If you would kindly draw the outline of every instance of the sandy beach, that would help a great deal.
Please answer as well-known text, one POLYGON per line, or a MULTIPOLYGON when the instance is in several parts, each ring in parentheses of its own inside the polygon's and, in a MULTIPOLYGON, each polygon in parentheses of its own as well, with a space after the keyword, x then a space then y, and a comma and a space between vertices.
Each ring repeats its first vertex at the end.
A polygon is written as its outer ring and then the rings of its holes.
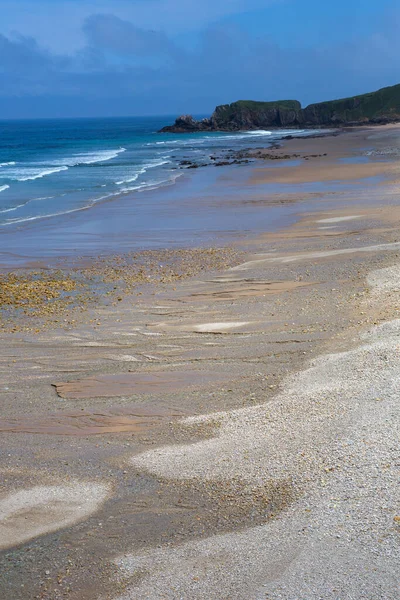
MULTIPOLYGON (((239 168, 222 168, 207 186, 203 174, 195 174, 197 199, 205 193, 199 234, 184 231, 188 243, 165 249, 123 251, 129 227, 113 245, 114 232, 104 242, 97 260, 83 246, 73 257, 62 244, 71 230, 84 232, 89 216, 81 214, 59 229, 46 224, 50 237, 59 234, 58 252, 25 256, 11 234, 0 272, 0 473, 0 597, 5 600, 207 600, 379 600, 395 600, 398 596, 400 509, 398 486, 399 447, 400 221, 399 184, 400 125, 349 129, 336 136, 287 140, 280 148, 257 150, 257 162, 239 168), (207 222, 219 220, 207 244, 207 222)), ((93 220, 124 212, 128 200, 94 207, 93 220)), ((40 230, 27 227, 26 248, 39 248, 40 230)), ((190 204, 177 186, 178 209, 190 204)))

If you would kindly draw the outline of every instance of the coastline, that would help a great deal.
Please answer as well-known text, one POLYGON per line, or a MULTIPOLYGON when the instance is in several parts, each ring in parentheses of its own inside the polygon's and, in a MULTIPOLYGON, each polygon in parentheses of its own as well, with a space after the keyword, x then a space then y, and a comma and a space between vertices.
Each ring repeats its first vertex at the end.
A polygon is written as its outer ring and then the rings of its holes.
MULTIPOLYGON (((189 176, 189 170, 207 165, 222 166, 226 163, 247 164, 248 160, 225 161, 226 152, 234 153, 245 146, 254 147, 258 143, 275 142, 288 134, 303 135, 293 130, 246 132, 234 135, 226 134, 199 136, 191 136, 184 140, 179 136, 159 136, 156 131, 160 117, 151 119, 137 119, 119 120, 109 123, 100 119, 75 125, 61 120, 45 124, 43 130, 34 123, 27 127, 15 125, 8 128, 9 143, 0 147, 0 184, 0 212, 0 234, 9 230, 28 231, 43 226, 43 230, 54 229, 57 222, 63 224, 63 218, 69 220, 79 216, 79 223, 84 224, 90 221, 93 206, 114 200, 117 204, 126 198, 125 211, 129 203, 138 204, 138 215, 142 221, 136 231, 149 231, 149 220, 155 220, 163 230, 162 223, 157 217, 157 206, 151 207, 144 222, 141 204, 141 193, 146 191, 154 192, 173 185, 185 172, 189 176), (54 135, 65 141, 55 148, 51 146, 44 152, 42 141, 54 135), (9 148, 14 142, 18 147, 10 161, 9 148), (27 146, 18 146, 18 140, 27 136, 27 146)), ((158 198, 164 205, 164 194, 151 194, 145 197, 150 204, 158 198)), ((130 223, 135 226, 135 213, 130 214, 130 223)), ((76 233, 77 247, 81 244, 80 236, 76 233)), ((214 175, 209 173, 210 185, 214 175)), ((95 227, 102 227, 101 220, 95 227)))
MULTIPOLYGON (((393 146, 398 127, 383 128, 368 142, 369 130, 322 140, 287 141, 282 152, 317 153, 325 143, 328 156, 290 167, 246 166, 246 180, 236 195, 237 178, 227 170, 218 175, 223 198, 209 195, 204 211, 217 202, 222 213, 250 205, 265 211, 284 205, 283 217, 270 229, 230 235, 232 249, 182 250, 180 264, 171 249, 172 272, 160 267, 163 254, 148 255, 156 267, 147 283, 147 261, 121 294, 119 280, 111 302, 93 302, 76 322, 64 322, 39 331, 2 332, 1 381, 3 411, 0 434, 5 489, 0 498, 0 528, 6 514, 7 535, 0 566, 9 579, 0 586, 6 600, 24 598, 21 581, 43 600, 66 597, 72 600, 162 598, 292 598, 300 593, 309 599, 347 597, 395 598, 397 552, 395 542, 400 511, 395 505, 396 364, 398 264, 400 212, 392 154, 380 154, 368 164, 340 163, 340 158, 358 157, 367 142, 378 151, 393 146), (18 510, 9 509, 13 501, 26 515, 21 533, 18 510), (320 175, 334 170, 334 179, 319 180, 320 175), (78 490, 82 511, 74 515, 78 490), (56 505, 66 488, 60 514, 56 505)), ((127 263, 117 257, 87 274, 94 279, 109 269, 110 284, 127 263)), ((72 268, 68 256, 63 269, 72 268)))
POLYGON ((173 185, 156 190, 144 191, 93 205, 90 209, 83 209, 71 214, 25 223, 20 227, 2 228, 0 238, 4 250, 0 256, 0 265, 25 265, 28 258, 45 266, 53 266, 65 258, 72 262, 80 257, 112 256, 138 250, 217 245, 234 243, 236 237, 250 239, 254 233, 273 231, 294 221, 297 217, 293 204, 297 202, 301 213, 304 203, 309 202, 304 210, 312 211, 336 193, 338 203, 346 201, 346 182, 355 183, 362 188, 363 184, 375 183, 374 179, 390 176, 396 165, 388 157, 369 157, 367 164, 345 164, 340 161, 364 156, 367 149, 369 136, 383 135, 377 147, 383 147, 389 143, 386 138, 397 128, 393 126, 382 126, 378 131, 376 127, 359 129, 341 135, 285 140, 282 148, 270 148, 247 154, 257 159, 253 164, 203 168, 192 171, 182 170, 183 175, 173 185), (292 176, 299 172, 307 174, 304 179, 292 176), (323 167, 328 175, 322 177, 323 167), (293 155, 297 157, 294 165, 293 155))

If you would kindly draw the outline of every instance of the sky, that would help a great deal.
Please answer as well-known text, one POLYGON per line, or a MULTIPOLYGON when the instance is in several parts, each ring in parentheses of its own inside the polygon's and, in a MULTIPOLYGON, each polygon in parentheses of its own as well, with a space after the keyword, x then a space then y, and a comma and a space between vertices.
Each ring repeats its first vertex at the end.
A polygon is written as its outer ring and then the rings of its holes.
POLYGON ((400 82, 400 3, 396 0, 229 0, 0 0, 0 118, 39 118, 153 115, 208 114, 218 105, 241 99, 267 100, 298 99, 304 104, 362 93, 400 82))

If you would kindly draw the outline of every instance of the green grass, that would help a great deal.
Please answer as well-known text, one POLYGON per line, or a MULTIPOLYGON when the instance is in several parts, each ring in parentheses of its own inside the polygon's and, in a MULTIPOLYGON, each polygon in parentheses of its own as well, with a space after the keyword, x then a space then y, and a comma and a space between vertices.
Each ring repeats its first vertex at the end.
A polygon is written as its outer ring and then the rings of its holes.
POLYGON ((230 115, 235 115, 241 109, 246 109, 255 112, 263 112, 278 108, 289 110, 300 110, 301 106, 300 102, 293 100, 272 101, 268 102, 245 100, 240 100, 231 104, 222 105, 217 107, 217 112, 222 113, 229 118, 230 115))
POLYGON ((384 116, 396 115, 400 115, 400 84, 394 86, 383 88, 375 92, 365 94, 347 98, 330 101, 309 105, 305 110, 315 110, 323 118, 328 118, 334 114, 339 117, 344 121, 355 121, 365 119, 372 119, 384 116))
POLYGON ((356 96, 312 104, 302 109, 300 102, 293 100, 283 100, 266 102, 247 100, 240 100, 230 104, 217 106, 213 117, 216 128, 232 127, 232 123, 236 127, 253 122, 256 127, 262 124, 274 126, 283 122, 310 125, 340 123, 364 123, 369 121, 390 120, 400 120, 400 84, 394 86, 383 88, 377 91, 356 96), (281 115, 273 115, 276 109, 282 111, 281 115))

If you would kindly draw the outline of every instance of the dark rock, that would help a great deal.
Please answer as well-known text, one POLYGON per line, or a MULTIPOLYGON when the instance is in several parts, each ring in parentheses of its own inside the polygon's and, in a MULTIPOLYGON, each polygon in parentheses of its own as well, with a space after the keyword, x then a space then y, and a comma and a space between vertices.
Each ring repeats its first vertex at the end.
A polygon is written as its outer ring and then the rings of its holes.
POLYGON ((175 123, 171 126, 167 126, 161 129, 160 132, 185 133, 189 133, 194 132, 211 130, 211 123, 210 119, 204 119, 201 121, 196 120, 190 115, 182 115, 176 119, 175 123))

